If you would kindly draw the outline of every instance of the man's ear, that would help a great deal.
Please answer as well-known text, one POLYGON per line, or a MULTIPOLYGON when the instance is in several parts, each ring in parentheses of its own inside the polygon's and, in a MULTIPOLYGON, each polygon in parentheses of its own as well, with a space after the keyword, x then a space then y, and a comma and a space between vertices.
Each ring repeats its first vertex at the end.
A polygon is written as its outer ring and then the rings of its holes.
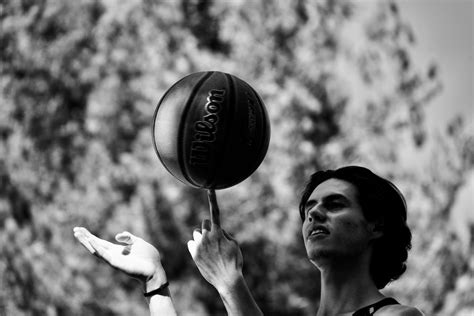
POLYGON ((371 223, 371 230, 373 237, 373 239, 377 239, 383 236, 384 234, 384 222, 382 218, 378 218, 378 219, 371 223))

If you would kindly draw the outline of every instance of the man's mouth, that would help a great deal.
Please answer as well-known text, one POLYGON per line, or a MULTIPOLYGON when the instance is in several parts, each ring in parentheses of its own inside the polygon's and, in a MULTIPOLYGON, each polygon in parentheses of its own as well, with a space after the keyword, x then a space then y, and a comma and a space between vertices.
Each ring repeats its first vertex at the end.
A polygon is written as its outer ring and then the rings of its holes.
POLYGON ((313 228, 312 228, 309 233, 308 238, 311 238, 322 237, 330 234, 328 229, 326 227, 322 226, 317 226, 313 228))

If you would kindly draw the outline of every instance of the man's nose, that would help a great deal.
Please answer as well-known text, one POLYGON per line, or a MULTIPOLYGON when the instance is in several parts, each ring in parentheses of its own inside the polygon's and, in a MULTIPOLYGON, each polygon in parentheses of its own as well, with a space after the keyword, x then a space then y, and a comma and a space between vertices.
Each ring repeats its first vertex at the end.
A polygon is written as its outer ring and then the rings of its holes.
POLYGON ((326 213, 322 205, 317 205, 311 209, 308 213, 308 218, 309 222, 312 222, 313 220, 319 222, 324 222, 326 219, 327 218, 326 213))

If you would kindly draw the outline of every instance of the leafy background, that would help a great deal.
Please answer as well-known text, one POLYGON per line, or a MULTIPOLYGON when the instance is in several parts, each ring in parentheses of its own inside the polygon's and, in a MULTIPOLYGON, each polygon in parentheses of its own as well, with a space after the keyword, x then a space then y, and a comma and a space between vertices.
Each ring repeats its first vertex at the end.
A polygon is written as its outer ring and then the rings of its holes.
POLYGON ((434 131, 426 127, 427 109, 446 85, 437 62, 420 62, 413 57, 417 36, 395 1, 214 1, 88 0, 78 1, 38 0, 0 1, 1 30, 0 183, 0 314, 13 315, 148 315, 147 307, 137 283, 89 256, 71 235, 73 226, 84 226, 109 241, 116 233, 126 229, 152 242, 162 252, 177 310, 183 315, 221 315, 225 311, 213 288, 203 280, 187 252, 186 242, 208 212, 205 192, 184 186, 163 170, 152 148, 150 124, 156 102, 171 84, 189 73, 209 69, 233 73, 255 87, 265 101, 272 122, 272 138, 267 157, 256 173, 235 187, 218 192, 224 228, 236 237, 244 252, 246 280, 260 307, 268 315, 315 315, 319 297, 319 275, 306 258, 301 236, 297 202, 306 178, 316 169, 334 168, 346 164, 364 165, 397 183, 408 199, 410 223, 414 236, 408 271, 400 280, 388 286, 384 292, 422 309, 426 314, 467 315, 474 312, 473 224, 466 225, 468 239, 463 241, 449 223, 457 197, 474 172, 474 135, 472 117, 456 116, 434 131))

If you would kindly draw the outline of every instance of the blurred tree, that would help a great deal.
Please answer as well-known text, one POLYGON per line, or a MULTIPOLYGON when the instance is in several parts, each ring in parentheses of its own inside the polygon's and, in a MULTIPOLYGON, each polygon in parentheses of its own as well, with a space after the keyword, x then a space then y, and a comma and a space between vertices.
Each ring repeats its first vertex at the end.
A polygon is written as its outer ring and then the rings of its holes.
POLYGON ((71 228, 82 224, 104 238, 112 239, 115 233, 126 229, 151 241, 162 251, 178 310, 185 315, 219 314, 225 312, 211 287, 200 277, 184 245, 207 212, 206 194, 178 183, 158 163, 151 144, 150 122, 156 101, 173 82, 193 71, 213 69, 236 74, 256 88, 266 102, 272 125, 272 141, 266 160, 252 177, 236 187, 218 193, 224 226, 240 241, 244 254, 246 279, 264 313, 274 315, 314 315, 319 298, 319 275, 307 260, 300 234, 300 221, 297 209, 298 198, 308 175, 317 169, 334 167, 344 164, 362 164, 397 182, 407 196, 415 239, 408 275, 386 290, 408 303, 416 305, 428 312, 469 310, 474 304, 469 298, 473 265, 445 224, 456 194, 473 166, 473 135, 462 120, 454 121, 444 135, 432 135, 424 126, 425 107, 441 88, 436 64, 419 65, 410 57, 415 38, 394 2, 316 1, 160 1, 137 0, 122 2, 91 0, 76 2, 46 1, 0 2, 1 27, 0 188, 0 302, 11 315, 147 315, 147 308, 135 283, 89 257, 72 238, 71 228), (425 151, 431 141, 444 146, 434 147, 423 170, 416 172, 404 159, 406 150, 425 151))

